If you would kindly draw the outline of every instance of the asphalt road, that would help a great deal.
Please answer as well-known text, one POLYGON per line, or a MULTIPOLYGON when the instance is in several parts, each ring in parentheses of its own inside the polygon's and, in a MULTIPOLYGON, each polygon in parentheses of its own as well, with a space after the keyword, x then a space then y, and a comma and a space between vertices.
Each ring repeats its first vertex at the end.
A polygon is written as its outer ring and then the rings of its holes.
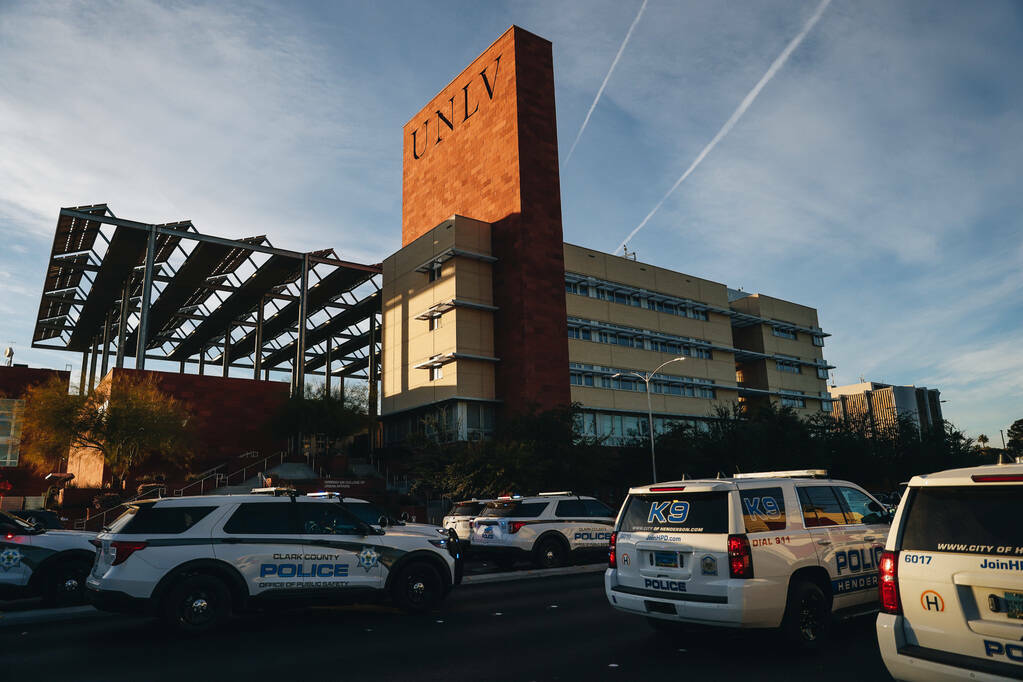
POLYGON ((224 630, 199 638, 181 638, 153 621, 119 616, 79 623, 34 625, 0 631, 5 679, 127 680, 142 679, 164 680, 351 679, 390 680, 646 680, 674 678, 713 680, 889 680, 877 649, 872 616, 838 624, 832 644, 815 656, 791 651, 772 633, 722 631, 695 640, 666 639, 653 635, 642 618, 621 614, 607 606, 599 573, 462 587, 452 594, 438 613, 413 617, 386 607, 326 607, 295 611, 253 614, 233 619, 224 630))

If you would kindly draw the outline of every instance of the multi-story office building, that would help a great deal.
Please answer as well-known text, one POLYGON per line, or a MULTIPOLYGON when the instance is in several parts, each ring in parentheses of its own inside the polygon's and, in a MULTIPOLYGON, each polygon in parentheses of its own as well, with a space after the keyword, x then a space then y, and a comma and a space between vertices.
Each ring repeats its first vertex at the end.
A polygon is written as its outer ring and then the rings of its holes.
POLYGON ((805 414, 829 410, 822 332, 814 309, 758 294, 749 295, 712 281, 562 242, 551 44, 513 26, 405 126, 403 201, 403 248, 384 262, 382 354, 382 413, 385 442, 394 442, 423 425, 454 439, 477 439, 492 433, 497 413, 580 404, 584 432, 617 441, 647 434, 647 386, 632 373, 646 373, 671 360, 649 381, 656 431, 677 420, 706 421, 723 405, 776 401, 805 414))
POLYGON ((914 423, 920 432, 936 428, 943 428, 943 417, 940 405, 940 390, 923 387, 893 385, 875 382, 863 382, 855 384, 830 387, 829 391, 835 405, 834 414, 837 419, 866 415, 872 430, 895 427, 900 417, 914 423))

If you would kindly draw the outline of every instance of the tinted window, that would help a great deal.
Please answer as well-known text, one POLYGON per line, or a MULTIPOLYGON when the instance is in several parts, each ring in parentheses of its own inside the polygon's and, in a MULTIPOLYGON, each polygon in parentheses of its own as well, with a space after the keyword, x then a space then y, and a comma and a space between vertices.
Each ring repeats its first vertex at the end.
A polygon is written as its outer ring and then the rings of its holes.
POLYGON ((339 504, 319 503, 296 503, 303 534, 326 535, 342 534, 346 535, 357 534, 363 534, 365 527, 356 517, 342 509, 339 504))
POLYGON ((34 532, 33 527, 24 521, 6 512, 0 511, 0 527, 8 532, 19 533, 34 532))
POLYGON ((486 517, 519 517, 532 518, 537 517, 545 510, 549 502, 524 503, 517 501, 488 502, 486 506, 481 512, 479 516, 486 517))
POLYGON ((236 534, 292 534, 297 532, 298 526, 293 513, 294 504, 288 500, 280 502, 250 503, 242 503, 223 528, 225 532, 236 534))
POLYGON ((786 512, 783 492, 781 486, 740 490, 740 496, 746 533, 751 533, 782 530, 786 528, 786 512))
POLYGON ((448 515, 457 516, 476 516, 482 507, 482 503, 474 502, 467 503, 461 503, 454 505, 448 515))
POLYGON ((612 518, 616 515, 612 510, 603 503, 597 500, 583 500, 582 502, 587 512, 587 515, 591 517, 608 517, 612 518))
POLYGON ((383 509, 371 503, 346 503, 347 509, 364 523, 372 525, 377 525, 381 516, 384 516, 390 519, 390 515, 383 509))
POLYGON ((884 522, 884 517, 881 512, 880 505, 865 494, 855 489, 847 487, 836 487, 835 490, 839 493, 841 501, 845 503, 845 513, 849 518, 849 522, 855 524, 875 524, 884 522))
POLYGON ((1023 556, 1023 525, 1019 521, 1023 486, 981 486, 965 487, 926 487, 913 489, 912 496, 904 513, 901 550, 940 551, 1003 556, 1007 559, 1020 560, 1023 556))
POLYGON ((661 532, 665 531, 691 533, 726 533, 728 528, 727 492, 708 492, 704 493, 658 494, 635 495, 628 498, 619 529, 623 532, 661 532))
POLYGON ((567 517, 580 518, 588 515, 581 500, 564 500, 557 503, 555 515, 562 518, 567 517))
POLYGON ((844 525, 846 521, 841 505, 831 487, 822 486, 796 488, 801 503, 804 521, 807 528, 829 526, 844 525))
POLYGON ((213 510, 215 506, 174 506, 158 507, 151 505, 139 506, 130 508, 127 512, 117 519, 115 525, 111 526, 111 532, 123 534, 176 534, 184 532, 189 529, 213 510))

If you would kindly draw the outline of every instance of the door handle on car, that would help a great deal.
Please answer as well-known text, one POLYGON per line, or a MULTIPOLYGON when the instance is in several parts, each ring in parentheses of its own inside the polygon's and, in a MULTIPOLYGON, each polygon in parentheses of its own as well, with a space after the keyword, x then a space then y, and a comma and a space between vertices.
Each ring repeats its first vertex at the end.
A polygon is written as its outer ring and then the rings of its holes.
POLYGON ((822 545, 829 545, 833 543, 829 540, 819 540, 818 539, 817 544, 822 545))
POLYGON ((863 538, 864 541, 869 542, 874 542, 880 539, 874 536, 868 536, 863 538))

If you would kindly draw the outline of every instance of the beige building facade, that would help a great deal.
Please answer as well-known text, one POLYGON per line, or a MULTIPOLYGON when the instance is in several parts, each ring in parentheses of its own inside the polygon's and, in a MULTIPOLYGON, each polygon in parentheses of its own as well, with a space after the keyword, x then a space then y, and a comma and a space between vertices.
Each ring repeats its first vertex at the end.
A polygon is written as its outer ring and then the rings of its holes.
MULTIPOLYGON (((581 407, 581 432, 617 444, 648 436, 646 386, 639 377, 663 365, 649 382, 655 433, 678 421, 704 425, 723 406, 777 402, 805 415, 831 410, 826 384, 829 366, 823 358, 824 333, 812 308, 759 294, 747 294, 713 281, 567 243, 564 247, 567 339, 544 339, 542 345, 568 343, 570 399, 581 407)), ((453 440, 472 440, 491 436, 502 400, 495 388, 495 319, 493 265, 489 224, 455 215, 385 260, 383 293, 382 406, 385 442, 393 443, 420 429, 453 440)))

